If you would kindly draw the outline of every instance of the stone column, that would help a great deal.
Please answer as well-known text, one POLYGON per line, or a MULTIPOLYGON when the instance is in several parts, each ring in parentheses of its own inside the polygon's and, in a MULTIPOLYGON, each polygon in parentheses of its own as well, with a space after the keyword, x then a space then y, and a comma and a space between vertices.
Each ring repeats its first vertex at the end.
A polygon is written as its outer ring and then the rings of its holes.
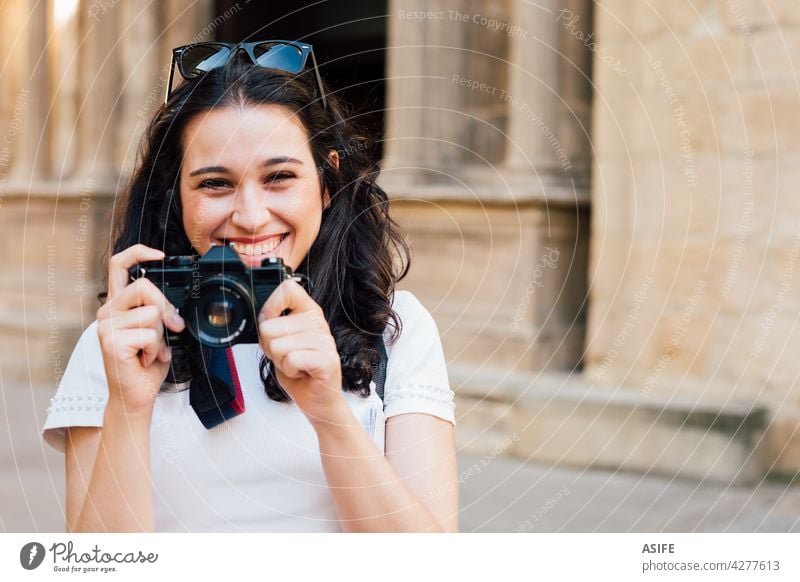
POLYGON ((199 0, 191 2, 187 7, 187 0, 166 0, 163 4, 164 23, 163 27, 164 52, 168 60, 172 48, 180 45, 209 40, 212 36, 217 26, 214 20, 225 16, 214 13, 215 3, 211 0, 199 0))
POLYGON ((8 0, 3 6, 3 16, 0 20, 0 52, 3 56, 0 89, 0 130, 4 133, 3 142, 0 146, 0 187, 6 191, 13 164, 19 165, 20 157, 18 149, 27 111, 30 105, 30 86, 26 74, 26 61, 27 43, 19 39, 20 30, 27 17, 27 0, 8 0))
POLYGON ((47 60, 49 68, 49 77, 53 90, 49 109, 50 113, 47 118, 51 128, 48 146, 52 157, 52 176, 60 182, 71 175, 76 160, 78 147, 78 136, 75 126, 75 120, 78 114, 80 88, 77 52, 80 42, 80 6, 72 12, 65 12, 50 1, 50 9, 47 60))
POLYGON ((593 16, 591 0, 567 0, 555 16, 560 36, 561 56, 559 64, 559 87, 558 94, 563 103, 558 104, 561 114, 558 126, 559 138, 566 157, 572 169, 569 173, 579 179, 588 178, 591 163, 590 140, 592 93, 591 75, 592 69, 592 53, 587 46, 596 43, 593 25, 593 16), (577 18, 574 29, 568 24, 577 18))
POLYGON ((154 2, 149 4, 122 3, 119 7, 119 17, 122 30, 120 37, 119 58, 121 65, 123 90, 120 96, 119 133, 116 141, 115 164, 125 178, 132 170, 139 148, 140 139, 152 115, 162 105, 168 73, 169 56, 160 38, 161 28, 161 6, 154 2))
POLYGON ((440 171, 449 172, 464 159, 463 150, 467 121, 461 111, 464 97, 463 88, 453 81, 454 74, 463 76, 468 57, 465 45, 469 24, 454 19, 453 14, 464 6, 453 0, 435 0, 431 2, 393 0, 390 4, 390 22, 388 70, 387 125, 386 167, 412 174, 411 178, 424 176, 430 181, 447 181, 440 171), (416 11, 434 16, 424 19, 408 16, 416 11))
MULTIPOLYGON (((432 20, 425 28, 425 57, 421 63, 426 82, 424 93, 419 96, 423 104, 423 139, 418 150, 423 168, 437 170, 451 171, 466 157, 460 146, 464 145, 466 120, 461 111, 464 95, 461 87, 453 81, 454 75, 464 76, 467 57, 464 46, 467 33, 467 24, 451 20, 451 15, 464 5, 456 0, 435 0, 427 5, 428 9, 443 15, 442 20, 432 20)), ((447 181, 446 177, 436 173, 430 178, 436 181, 447 181)))
POLYGON ((8 58, 9 62, 14 62, 16 82, 20 83, 14 107, 18 112, 19 127, 17 128, 12 150, 13 162, 7 181, 9 188, 13 184, 28 184, 47 177, 50 164, 49 153, 47 145, 49 138, 45 121, 47 117, 50 89, 47 71, 47 61, 44 55, 47 42, 47 7, 45 3, 32 0, 15 0, 11 7, 17 28, 13 36, 17 41, 8 58))
POLYGON ((95 182, 113 182, 116 177, 114 158, 114 141, 118 120, 118 101, 122 77, 118 43, 118 31, 116 13, 120 6, 116 6, 103 13, 80 11, 84 40, 79 52, 80 66, 80 84, 82 96, 78 125, 80 141, 78 174, 86 179, 90 178, 95 182))
POLYGON ((420 158, 417 140, 423 133, 423 116, 421 110, 425 87, 424 73, 419 69, 425 58, 425 28, 419 23, 400 17, 400 11, 415 11, 424 10, 424 0, 390 0, 389 5, 387 67, 387 92, 386 137, 384 166, 391 169, 391 173, 413 171, 419 164, 420 158))
POLYGON ((558 113, 560 108, 559 85, 559 64, 562 58, 559 53, 559 26, 556 21, 561 5, 557 0, 543 0, 535 4, 521 0, 514 0, 512 14, 514 23, 528 31, 529 35, 519 35, 512 38, 509 61, 508 120, 508 140, 505 165, 512 170, 533 170, 537 173, 555 173, 560 171, 558 131, 558 113))

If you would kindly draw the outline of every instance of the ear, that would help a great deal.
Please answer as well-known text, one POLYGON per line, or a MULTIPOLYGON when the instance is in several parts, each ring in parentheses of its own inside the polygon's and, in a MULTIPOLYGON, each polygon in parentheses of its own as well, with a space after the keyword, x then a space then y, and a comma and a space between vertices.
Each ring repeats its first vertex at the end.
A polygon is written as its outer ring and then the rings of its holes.
MULTIPOLYGON (((334 166, 338 169, 340 159, 337 150, 331 150, 329 154, 327 163, 334 166)), ((323 194, 323 209, 328 210, 326 209, 330 208, 331 202, 330 196, 327 187, 323 194)))
POLYGON ((338 169, 339 167, 339 163, 340 159, 339 156, 338 151, 334 150, 331 150, 328 155, 329 163, 334 166, 338 169))

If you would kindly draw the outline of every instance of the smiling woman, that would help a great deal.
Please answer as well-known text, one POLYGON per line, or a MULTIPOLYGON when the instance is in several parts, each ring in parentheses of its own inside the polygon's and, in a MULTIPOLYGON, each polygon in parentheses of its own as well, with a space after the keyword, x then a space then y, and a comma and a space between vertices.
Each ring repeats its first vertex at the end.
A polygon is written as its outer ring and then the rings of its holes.
MULTIPOLYGON (((318 236, 323 206, 330 206, 330 194, 321 192, 321 185, 302 122, 285 109, 274 104, 240 108, 219 108, 193 120, 187 126, 183 143, 184 163, 181 169, 180 188, 181 207, 187 209, 183 215, 183 225, 194 248, 203 255, 212 245, 231 243, 248 266, 258 266, 267 256, 277 256, 296 270, 318 236), (219 135, 226 135, 225 141, 220 143, 219 135)), ((338 168, 338 155, 333 149, 328 156, 338 168)))
MULTIPOLYGON (((453 531, 458 527, 453 400, 438 331, 430 314, 411 293, 394 289, 407 270, 409 257, 401 232, 389 216, 387 196, 376 183, 379 168, 368 147, 371 139, 358 135, 342 106, 310 69, 298 73, 258 65, 261 43, 252 43, 246 52, 232 46, 205 71, 179 64, 186 82, 174 91, 148 127, 139 162, 115 217, 113 254, 108 263, 108 289, 95 321, 83 334, 70 360, 44 426, 44 438, 67 455, 67 529, 74 531, 453 531), (131 281, 127 270, 138 262, 163 259, 165 255, 200 255, 219 244, 230 245, 251 268, 274 255, 313 280, 313 291, 287 279, 270 295, 258 314, 258 343, 233 345, 225 361, 237 390, 238 416, 207 429, 197 418, 190 400, 212 380, 187 363, 186 353, 165 344, 164 328, 180 333, 186 326, 178 311, 146 277, 131 281), (382 398, 375 388, 382 349, 388 354, 382 398)), ((195 49, 183 46, 176 54, 194 54, 195 49)), ((203 44, 203 56, 219 49, 203 44)))

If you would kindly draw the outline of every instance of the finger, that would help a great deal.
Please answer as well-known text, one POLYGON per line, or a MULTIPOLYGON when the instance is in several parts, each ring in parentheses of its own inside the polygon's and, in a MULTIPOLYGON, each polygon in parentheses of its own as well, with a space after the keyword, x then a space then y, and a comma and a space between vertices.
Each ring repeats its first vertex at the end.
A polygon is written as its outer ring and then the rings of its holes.
MULTIPOLYGON (((147 342, 140 348, 141 350, 138 354, 142 367, 149 368, 158 357, 162 350, 166 345, 163 333, 161 330, 155 332, 155 339, 147 342)), ((142 328, 149 331, 152 328, 142 328)))
POLYGON ((176 308, 169 302, 161 291, 149 279, 141 278, 128 285, 114 300, 110 305, 111 312, 115 314, 147 305, 158 307, 163 323, 170 329, 177 332, 182 331, 185 325, 176 308))
POLYGON ((158 354, 158 359, 165 363, 170 361, 172 356, 172 352, 170 346, 164 345, 161 349, 158 354))
MULTIPOLYGON (((113 345, 112 348, 118 358, 123 359, 138 356, 140 351, 144 351, 148 356, 157 355, 163 343, 163 334, 159 334, 151 328, 137 328, 133 329, 112 330, 112 335, 110 339, 113 345)), ((147 367, 144 362, 140 360, 143 366, 147 367)))
POLYGON ((328 377, 328 354, 315 350, 295 350, 286 355, 282 363, 281 371, 288 377, 294 379, 299 379, 308 376, 318 380, 328 377))
POLYGON ((143 348, 142 352, 140 355, 140 362, 144 368, 149 368, 155 361, 159 359, 159 355, 165 345, 163 338, 156 344, 149 344, 143 348))
POLYGON ((263 339, 268 340, 287 335, 299 334, 309 331, 321 331, 329 333, 329 327, 322 314, 321 310, 314 310, 300 313, 293 313, 286 316, 263 320, 258 326, 259 336, 263 339))
POLYGON ((286 310, 288 310, 292 313, 298 313, 320 308, 297 281, 289 279, 282 282, 273 292, 266 301, 261 310, 259 316, 259 322, 276 317, 286 310))
POLYGON ((118 330, 140 328, 150 328, 163 333, 163 316, 160 308, 154 305, 143 305, 143 306, 125 311, 111 312, 109 318, 112 322, 113 327, 118 330))
POLYGON ((310 332, 304 333, 273 338, 265 342, 263 348, 266 356, 277 363, 281 361, 286 355, 292 351, 301 350, 327 350, 330 346, 318 333, 310 332))
POLYGON ((113 256, 109 261, 109 286, 108 293, 109 299, 113 298, 117 295, 127 286, 130 281, 129 268, 140 262, 156 260, 162 260, 165 256, 164 252, 147 246, 142 244, 136 244, 113 256))
MULTIPOLYGON (((317 354, 317 362, 328 361, 330 358, 331 346, 317 335, 312 334, 305 336, 290 336, 278 338, 269 342, 265 351, 265 355, 273 362, 276 368, 282 371, 286 370, 290 355, 296 352, 307 352, 317 354)), ((323 367, 318 367, 319 372, 327 376, 330 371, 323 367)), ((295 370, 295 372, 307 372, 310 370, 301 370, 295 370)), ((291 377, 298 377, 296 374, 291 377)))

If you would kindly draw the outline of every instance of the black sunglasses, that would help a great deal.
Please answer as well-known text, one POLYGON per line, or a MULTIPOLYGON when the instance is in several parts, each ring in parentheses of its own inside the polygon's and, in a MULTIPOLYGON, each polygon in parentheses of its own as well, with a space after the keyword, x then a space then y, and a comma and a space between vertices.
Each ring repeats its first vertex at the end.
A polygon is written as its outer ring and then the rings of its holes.
POLYGON ((207 42, 196 43, 174 48, 165 100, 165 104, 171 95, 176 63, 179 72, 184 79, 188 80, 225 65, 239 50, 243 50, 254 64, 262 67, 278 69, 292 73, 298 73, 303 70, 310 55, 323 107, 327 108, 325 94, 312 46, 301 42, 278 40, 241 43, 207 42))

